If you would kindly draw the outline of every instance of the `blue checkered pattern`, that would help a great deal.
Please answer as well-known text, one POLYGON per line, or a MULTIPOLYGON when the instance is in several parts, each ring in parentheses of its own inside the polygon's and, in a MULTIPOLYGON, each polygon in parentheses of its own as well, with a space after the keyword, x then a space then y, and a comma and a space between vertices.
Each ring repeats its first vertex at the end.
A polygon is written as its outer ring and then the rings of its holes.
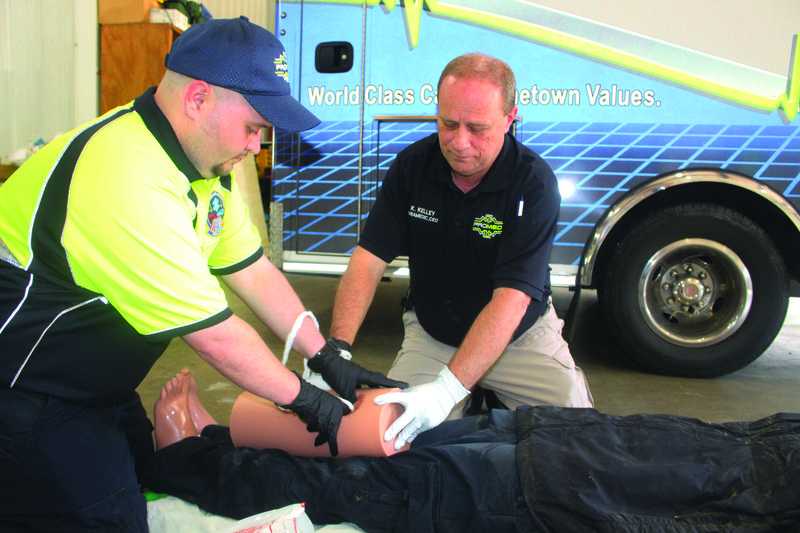
MULTIPOLYGON (((585 242, 598 219, 606 209, 637 184, 664 172, 690 167, 715 167, 733 170, 755 177, 784 196, 800 209, 800 127, 784 126, 550 122, 544 123, 521 123, 517 131, 518 138, 548 161, 559 179, 571 182, 575 188, 574 195, 563 199, 552 262, 560 264, 577 264, 585 242)), ((273 201, 284 203, 284 249, 299 252, 345 254, 351 252, 357 242, 359 193, 362 199, 360 216, 364 220, 372 204, 383 176, 397 153, 415 141, 435 131, 435 123, 376 122, 364 132, 363 183, 358 191, 358 124, 354 122, 327 122, 301 135, 299 144, 293 143, 290 134, 278 135, 275 148, 276 164, 273 170, 273 201)))

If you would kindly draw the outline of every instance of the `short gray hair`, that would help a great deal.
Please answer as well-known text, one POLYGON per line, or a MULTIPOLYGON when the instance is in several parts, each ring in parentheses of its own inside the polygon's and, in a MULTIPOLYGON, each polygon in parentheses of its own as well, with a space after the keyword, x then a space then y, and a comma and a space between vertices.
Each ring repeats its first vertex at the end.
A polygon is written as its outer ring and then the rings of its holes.
POLYGON ((514 73, 506 62, 480 53, 468 53, 457 57, 449 62, 442 72, 437 85, 437 90, 441 88, 443 80, 448 76, 463 79, 477 79, 487 81, 501 89, 504 108, 504 113, 509 113, 515 104, 516 94, 516 82, 514 73))

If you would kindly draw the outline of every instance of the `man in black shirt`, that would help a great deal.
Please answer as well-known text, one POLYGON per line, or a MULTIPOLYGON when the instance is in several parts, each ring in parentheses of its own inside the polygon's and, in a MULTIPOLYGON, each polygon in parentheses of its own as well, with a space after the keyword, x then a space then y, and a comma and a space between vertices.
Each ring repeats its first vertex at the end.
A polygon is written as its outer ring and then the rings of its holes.
POLYGON ((404 315, 405 334, 402 348, 389 375, 414 386, 406 392, 385 394, 375 403, 403 403, 405 414, 387 432, 386 441, 397 435, 396 448, 449 417, 459 417, 470 391, 477 386, 492 392, 503 406, 513 409, 520 405, 552 405, 568 407, 591 407, 593 403, 584 375, 576 365, 560 333, 563 323, 552 308, 548 261, 559 213, 560 197, 556 178, 547 163, 508 133, 516 115, 514 74, 505 62, 479 54, 467 54, 450 61, 438 83, 438 133, 421 140, 401 152, 390 168, 337 292, 330 334, 348 348, 352 344, 388 263, 400 255, 409 257, 410 277, 409 305, 404 315))

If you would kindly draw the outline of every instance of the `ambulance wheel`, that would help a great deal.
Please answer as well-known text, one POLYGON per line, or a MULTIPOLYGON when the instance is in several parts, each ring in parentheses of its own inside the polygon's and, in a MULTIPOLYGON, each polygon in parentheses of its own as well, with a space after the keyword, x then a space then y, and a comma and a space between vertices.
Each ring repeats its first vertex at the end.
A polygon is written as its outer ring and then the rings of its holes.
POLYGON ((780 331, 786 315, 789 301, 789 278, 784 261, 773 241, 757 224, 737 211, 712 203, 689 203, 670 207, 648 215, 623 238, 614 252, 605 275, 600 301, 603 314, 616 340, 635 361, 651 371, 667 375, 706 378, 728 374, 750 364, 764 352, 780 331))

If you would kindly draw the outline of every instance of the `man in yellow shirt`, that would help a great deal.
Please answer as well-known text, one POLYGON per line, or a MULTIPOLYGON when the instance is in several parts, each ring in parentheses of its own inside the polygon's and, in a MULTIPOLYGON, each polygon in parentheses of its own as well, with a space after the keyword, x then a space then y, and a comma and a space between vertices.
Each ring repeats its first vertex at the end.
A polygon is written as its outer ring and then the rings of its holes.
POLYGON ((274 35, 242 18, 206 21, 191 27, 176 40, 164 63, 168 71, 160 83, 132 102, 54 140, 34 155, 0 189, 0 395, 0 469, 4 477, 0 493, 0 530, 34 527, 60 531, 147 531, 145 507, 134 469, 153 452, 150 426, 135 390, 172 338, 180 336, 206 361, 240 387, 295 410, 336 454, 336 434, 341 416, 350 411, 344 402, 296 377, 277 360, 254 329, 230 311, 219 279, 241 298, 268 327, 285 340, 295 324, 299 328, 294 347, 341 397, 354 400, 356 386, 403 386, 341 357, 339 348, 324 339, 311 320, 299 318, 305 310, 285 277, 266 260, 231 172, 236 162, 259 150, 262 129, 270 125, 292 132, 312 128, 320 121, 290 96, 284 49, 274 35))

